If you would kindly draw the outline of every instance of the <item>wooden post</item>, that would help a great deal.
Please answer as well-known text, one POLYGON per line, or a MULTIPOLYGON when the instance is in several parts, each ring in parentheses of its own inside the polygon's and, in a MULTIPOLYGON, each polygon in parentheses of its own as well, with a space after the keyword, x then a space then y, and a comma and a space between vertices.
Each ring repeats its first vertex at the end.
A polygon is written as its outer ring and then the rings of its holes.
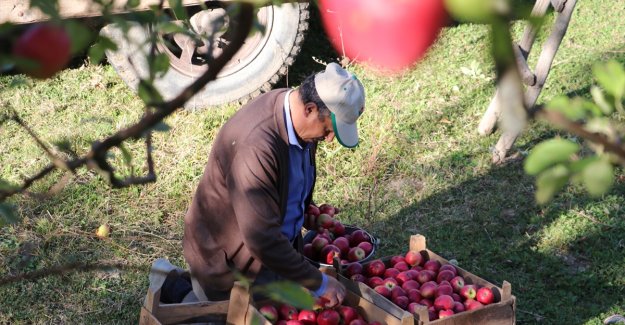
MULTIPOLYGON (((559 13, 551 32, 541 51, 533 76, 528 73, 527 60, 535 40, 537 31, 534 27, 528 24, 525 29, 522 39, 518 46, 519 53, 515 53, 523 81, 527 86, 524 97, 524 105, 528 110, 534 106, 544 86, 557 51, 566 32, 577 0, 537 0, 532 11, 532 16, 543 16, 550 5, 554 6, 555 10, 559 13)), ((489 105, 478 126, 478 134, 487 135, 492 133, 502 113, 502 101, 498 84, 494 96, 489 105)), ((499 163, 503 161, 522 130, 518 129, 505 132, 500 136, 493 153, 493 163, 499 163)), ((518 50, 515 45, 515 52, 518 50)))

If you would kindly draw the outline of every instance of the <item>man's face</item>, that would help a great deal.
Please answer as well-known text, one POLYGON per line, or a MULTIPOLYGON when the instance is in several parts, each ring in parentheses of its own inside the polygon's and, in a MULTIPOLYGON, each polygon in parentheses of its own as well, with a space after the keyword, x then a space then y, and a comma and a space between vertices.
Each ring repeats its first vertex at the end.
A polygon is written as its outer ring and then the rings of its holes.
POLYGON ((317 106, 313 104, 313 107, 310 112, 306 117, 305 128, 302 132, 298 134, 303 141, 310 142, 318 142, 324 140, 328 142, 332 142, 335 136, 331 117, 327 115, 320 116, 317 106))

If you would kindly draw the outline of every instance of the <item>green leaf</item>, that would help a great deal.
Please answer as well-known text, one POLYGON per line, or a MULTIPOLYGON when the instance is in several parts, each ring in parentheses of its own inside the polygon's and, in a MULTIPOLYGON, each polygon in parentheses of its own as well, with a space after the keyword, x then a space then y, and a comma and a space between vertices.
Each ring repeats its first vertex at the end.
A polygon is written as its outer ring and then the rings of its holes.
POLYGON ((169 70, 170 64, 169 58, 166 54, 162 53, 155 55, 151 65, 151 69, 155 76, 159 77, 163 75, 169 70))
POLYGON ((68 33, 72 43, 71 46, 71 53, 76 54, 82 52, 92 41, 94 37, 90 29, 75 21, 67 21, 65 28, 68 33))
POLYGON ((276 281, 278 282, 273 282, 263 285, 253 287, 252 291, 263 295, 275 301, 287 303, 299 309, 311 309, 313 305, 314 300, 309 291, 298 284, 288 281, 276 281))
POLYGON ((595 102, 604 114, 608 115, 612 113, 614 109, 612 105, 607 101, 602 90, 598 87, 596 86, 592 86, 590 92, 595 102))
POLYGON ((16 212, 15 206, 12 205, 8 203, 0 203, 0 227, 2 227, 9 224, 13 224, 17 222, 19 218, 16 212))
POLYGON ((614 169, 611 163, 604 159, 599 159, 590 163, 589 163, 583 171, 583 183, 588 191, 593 196, 600 196, 608 191, 612 187, 614 180, 614 169))
POLYGON ((475 23, 489 23, 495 19, 497 15, 495 11, 494 4, 496 0, 445 0, 445 5, 449 13, 455 18, 460 21, 475 23))
POLYGON ((162 96, 161 96, 159 91, 155 88, 153 84, 145 80, 140 80, 138 88, 138 95, 146 104, 150 105, 157 102, 162 102, 163 100, 162 96))
POLYGON ((625 69, 618 62, 611 60, 606 63, 598 63, 593 66, 593 72, 599 84, 610 94, 614 96, 616 101, 620 102, 625 92, 625 69))
POLYGON ((586 157, 582 159, 575 161, 570 164, 569 168, 572 173, 580 173, 590 164, 600 159, 598 156, 589 156, 591 157, 586 157))
POLYGON ((57 0, 30 0, 30 8, 34 7, 38 8, 45 14, 49 16, 55 20, 59 20, 60 16, 58 12, 58 8, 59 8, 57 0))
POLYGON ((537 189, 535 195, 536 201, 540 204, 544 204, 550 201, 558 191, 564 187, 569 179, 570 173, 567 167, 562 164, 559 164, 546 170, 539 175, 536 180, 537 189))
POLYGON ((126 4, 127 7, 130 8, 135 8, 139 6, 141 2, 141 0, 128 0, 126 4))
POLYGON ((175 18, 178 20, 187 20, 188 18, 186 11, 183 5, 181 0, 169 0, 169 4, 171 8, 174 13, 175 18))
POLYGON ((168 22, 164 22, 157 25, 157 27, 158 31, 164 34, 168 34, 183 33, 183 34, 187 33, 187 30, 182 26, 173 22, 169 21, 168 22))
POLYGON ((91 62, 96 63, 101 62, 104 57, 106 50, 117 51, 117 44, 107 37, 99 34, 97 42, 89 50, 89 55, 91 62))
POLYGON ((586 118, 586 113, 581 105, 573 105, 573 102, 567 96, 561 95, 556 97, 549 102, 546 107, 547 110, 561 113, 566 117, 571 120, 580 120, 586 118))
POLYGON ((569 161, 571 156, 579 151, 580 147, 579 145, 568 140, 556 138, 558 139, 550 139, 539 144, 533 149, 525 160, 524 164, 524 168, 527 174, 531 175, 535 175, 552 166, 564 162, 569 161))

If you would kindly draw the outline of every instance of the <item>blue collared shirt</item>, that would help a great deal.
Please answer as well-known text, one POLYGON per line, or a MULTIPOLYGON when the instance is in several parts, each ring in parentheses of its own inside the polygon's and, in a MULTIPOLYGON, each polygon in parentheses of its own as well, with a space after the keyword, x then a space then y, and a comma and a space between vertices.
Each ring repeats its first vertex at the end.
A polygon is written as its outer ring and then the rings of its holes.
POLYGON ((311 154, 310 150, 311 144, 307 143, 303 146, 300 145, 293 127, 289 102, 289 96, 292 91, 288 91, 286 95, 284 105, 284 112, 287 132, 289 140, 289 157, 290 163, 289 168, 288 197, 285 217, 280 231, 291 241, 295 239, 297 234, 300 232, 304 222, 305 201, 312 189, 315 171, 311 159, 311 154))

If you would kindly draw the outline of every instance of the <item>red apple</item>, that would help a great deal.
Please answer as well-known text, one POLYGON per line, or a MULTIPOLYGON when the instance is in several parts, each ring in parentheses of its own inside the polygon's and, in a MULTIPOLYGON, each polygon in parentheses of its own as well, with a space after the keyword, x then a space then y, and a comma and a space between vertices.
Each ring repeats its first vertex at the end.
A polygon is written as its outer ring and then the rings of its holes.
POLYGON ((409 264, 410 266, 414 266, 421 265, 423 261, 423 258, 420 252, 414 251, 408 251, 405 255, 405 262, 409 264))
POLYGON ((445 264, 440 266, 439 272, 442 272, 443 270, 447 270, 451 271, 454 275, 455 277, 457 274, 457 270, 455 266, 451 264, 445 264))
POLYGON ((347 257, 350 249, 349 242, 346 237, 338 237, 331 243, 339 248, 341 252, 341 256, 346 257, 347 257))
POLYGON ((303 248, 303 255, 312 260, 315 260, 315 256, 312 243, 306 243, 303 248))
POLYGON ((405 310, 408 306, 410 302, 409 298, 406 296, 399 296, 390 299, 397 305, 397 306, 405 310))
POLYGON ((428 307, 428 316, 430 321, 435 320, 437 320, 439 317, 438 313, 434 307, 432 306, 433 307, 428 307))
POLYGON ((317 314, 312 310, 310 310, 304 309, 299 312, 298 316, 298 320, 307 325, 317 324, 316 323, 317 314))
POLYGON ((316 220, 317 222, 317 226, 325 229, 329 229, 334 226, 334 219, 329 215, 325 213, 320 213, 316 220))
POLYGON ((338 312, 341 317, 341 318, 345 324, 349 324, 349 322, 358 318, 358 313, 356 309, 350 306, 345 306, 341 305, 343 306, 338 307, 338 312))
POLYGON ((309 204, 309 205, 306 210, 305 213, 310 215, 319 216, 320 212, 321 213, 319 208, 313 204, 309 204))
POLYGON ((355 274, 350 277, 350 278, 352 281, 364 283, 366 284, 367 282, 367 278, 362 274, 355 274))
POLYGON ((420 285, 417 281, 413 280, 407 280, 409 281, 404 281, 401 285, 404 290, 408 291, 413 289, 417 289, 417 291, 420 287, 420 285))
POLYGON ((402 285, 407 281, 411 281, 412 279, 408 273, 406 272, 408 271, 399 272, 398 270, 398 273, 394 276, 395 278, 398 282, 398 284, 402 285))
POLYGON ((409 268, 407 263, 405 262, 399 262, 395 264, 394 267, 400 271, 407 271, 409 268))
POLYGON ((365 252, 362 248, 358 247, 352 247, 349 251, 347 257, 350 262, 355 262, 363 260, 366 256, 365 252))
POLYGON ((396 269, 392 267, 388 268, 387 268, 384 273, 384 278, 392 277, 394 278, 400 273, 399 270, 396 269))
POLYGON ((429 270, 421 270, 423 271, 419 271, 419 272, 416 279, 418 282, 422 284, 426 282, 432 281, 434 278, 434 272, 433 272, 429 270))
POLYGON ((279 316, 278 311, 275 306, 267 304, 265 305, 264 305, 259 308, 259 312, 268 320, 272 323, 274 323, 278 320, 279 316))
POLYGON ((368 235, 364 230, 358 229, 357 229, 350 234, 350 246, 353 247, 357 246, 359 243, 364 242, 369 242, 371 241, 368 235))
POLYGON ((390 298, 391 296, 391 291, 386 285, 382 284, 375 287, 374 288, 375 291, 379 294, 387 298, 390 298))
POLYGON ((439 313, 439 319, 443 319, 444 318, 449 317, 455 314, 453 310, 448 309, 446 310, 440 310, 439 313))
POLYGON ((417 278, 419 271, 412 269, 405 271, 409 277, 413 280, 417 280, 417 278))
POLYGON ((464 278, 461 276, 455 276, 450 282, 455 292, 459 293, 461 289, 465 284, 464 278))
POLYGON ((486 287, 482 287, 477 290, 476 295, 476 300, 485 305, 487 305, 493 303, 494 299, 494 295, 492 290, 491 289, 491 288, 486 287))
POLYGON ((441 263, 437 260, 429 260, 424 263, 423 268, 427 270, 430 270, 437 273, 439 270, 441 266, 441 263))
POLYGON ((407 298, 407 292, 399 286, 394 286, 391 290, 391 297, 394 298, 400 296, 406 296, 407 298))
POLYGON ((43 79, 51 77, 66 66, 71 57, 71 40, 67 32, 63 27, 49 23, 35 24, 22 33, 19 37, 13 47, 12 53, 16 57, 29 60, 31 61, 29 65, 18 65, 21 71, 32 77, 43 79))
POLYGON ((404 257, 400 255, 395 255, 390 258, 390 265, 393 266, 399 262, 406 262, 404 257))
POLYGON ((335 215, 335 208, 330 204, 324 203, 326 204, 321 204, 319 207, 320 214, 326 214, 332 217, 335 215))
POLYGON ((340 257, 341 252, 339 248, 334 245, 330 244, 323 248, 320 255, 322 259, 322 262, 329 264, 333 264, 334 258, 337 257, 341 258, 340 257))
POLYGON ((419 290, 415 289, 410 289, 412 290, 408 290, 408 297, 411 302, 415 302, 416 303, 423 299, 423 298, 421 295, 419 290))
POLYGON ((458 301, 454 301, 454 305, 453 309, 455 313, 459 313, 465 311, 466 309, 464 305, 460 302, 458 301))
POLYGON ((476 300, 472 299, 467 299, 465 302, 465 309, 468 311, 482 308, 483 306, 484 305, 480 302, 476 300))
POLYGON ((424 308, 424 306, 416 302, 410 302, 407 308, 405 309, 409 312, 413 314, 418 314, 420 309, 423 308, 424 308))
POLYGON ((373 244, 367 241, 362 241, 364 242, 361 242, 356 246, 361 248, 365 251, 365 255, 368 256, 370 255, 373 249, 373 244))
POLYGON ((473 299, 476 297, 476 293, 477 293, 475 285, 466 285, 462 287, 459 293, 461 297, 463 297, 466 299, 473 299))
POLYGON ((386 267, 383 261, 379 259, 375 259, 368 263, 365 268, 366 272, 369 277, 376 276, 383 276, 384 273, 386 269, 386 267))
POLYGON ((448 19, 443 0, 388 1, 382 0, 371 0, 367 1, 353 0, 320 0, 319 5, 323 26, 333 46, 340 54, 357 61, 367 63, 374 67, 385 71, 398 72, 408 67, 421 58, 436 39, 440 30, 446 23, 448 19))
POLYGON ((342 223, 337 220, 335 220, 331 230, 336 236, 341 236, 345 235, 346 231, 345 227, 342 223))
POLYGON ((331 309, 325 309, 320 312, 317 316, 317 324, 320 325, 338 325, 340 322, 340 317, 339 313, 335 310, 331 309))
POLYGON ((313 252, 319 254, 320 254, 324 247, 329 244, 329 240, 322 236, 318 235, 312 241, 313 252))
POLYGON ((460 295, 454 292, 455 293, 452 293, 451 297, 452 295, 452 297, 455 301, 460 302, 462 301, 462 299, 460 295))
POLYGON ((434 281, 430 281, 421 285, 420 291, 421 295, 425 298, 431 298, 435 296, 437 285, 434 281))
POLYGON ((433 302, 432 300, 427 298, 424 298, 419 301, 419 304, 423 305, 429 308, 432 307, 433 307, 433 302))
POLYGON ((436 279, 437 283, 441 283, 441 281, 451 281, 455 276, 453 272, 449 270, 443 270, 439 272, 436 279))
POLYGON ((361 319, 355 319, 348 323, 348 325, 367 325, 367 322, 365 320, 361 319))
POLYGON ((290 305, 286 304, 282 304, 279 309, 278 312, 281 319, 288 320, 297 320, 298 318, 298 312, 296 308, 290 305))
POLYGON ((453 288, 449 285, 439 285, 436 291, 435 296, 437 297, 443 295, 447 295, 451 296, 453 293, 453 288))
POLYGON ((434 300, 434 306, 437 310, 446 309, 453 309, 454 303, 454 301, 452 297, 448 295, 441 295, 434 300))
POLYGON ((377 276, 373 276, 373 277, 368 278, 367 283, 368 286, 372 288, 374 288, 380 285, 384 285, 384 281, 381 277, 377 276))
POLYGON ((362 264, 358 263, 350 263, 345 269, 345 273, 347 277, 350 277, 354 275, 355 274, 362 274, 363 272, 363 268, 362 264))
POLYGON ((289 320, 287 321, 286 321, 285 325, 303 325, 305 324, 301 321, 297 320, 289 320))
POLYGON ((389 288, 389 289, 393 289, 395 286, 399 286, 398 285, 397 281, 393 278, 386 278, 383 280, 383 284, 389 288))

